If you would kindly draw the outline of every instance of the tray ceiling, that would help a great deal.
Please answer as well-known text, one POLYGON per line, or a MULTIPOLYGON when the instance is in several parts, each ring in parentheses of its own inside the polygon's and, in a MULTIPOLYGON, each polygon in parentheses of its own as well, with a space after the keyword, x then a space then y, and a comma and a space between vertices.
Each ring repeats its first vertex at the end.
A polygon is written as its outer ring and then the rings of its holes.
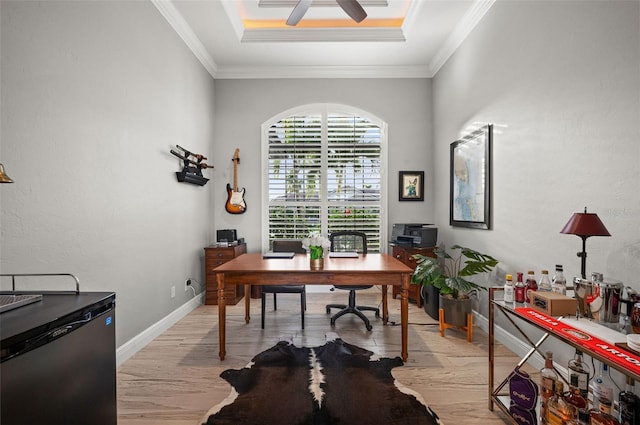
POLYGON ((296 27, 288 27, 285 23, 298 0, 150 0, 158 9, 212 75, 216 78, 399 78, 432 77, 496 0, 359 0, 368 16, 358 25, 332 0, 314 0, 310 8, 296 27))

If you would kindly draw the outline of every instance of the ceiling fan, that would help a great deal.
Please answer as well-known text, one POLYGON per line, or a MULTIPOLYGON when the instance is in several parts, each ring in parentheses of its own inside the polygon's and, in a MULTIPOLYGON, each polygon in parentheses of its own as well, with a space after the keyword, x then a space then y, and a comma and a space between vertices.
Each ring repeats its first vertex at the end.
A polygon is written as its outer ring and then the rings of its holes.
MULTIPOLYGON (((357 0, 335 0, 338 4, 355 22, 359 23, 367 17, 367 14, 357 0)), ((299 0, 286 22, 287 25, 292 26, 296 26, 308 10, 313 0, 299 0)))

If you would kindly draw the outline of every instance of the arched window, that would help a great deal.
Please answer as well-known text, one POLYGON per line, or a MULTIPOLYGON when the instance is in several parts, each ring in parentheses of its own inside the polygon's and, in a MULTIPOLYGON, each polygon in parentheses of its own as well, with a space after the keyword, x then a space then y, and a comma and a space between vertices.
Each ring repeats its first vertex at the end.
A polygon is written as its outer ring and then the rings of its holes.
POLYGON ((386 167, 386 125, 380 120, 364 112, 340 105, 321 104, 303 107, 288 111, 264 123, 262 127, 263 147, 263 249, 269 249, 274 239, 302 239, 315 230, 325 235, 341 230, 358 230, 367 233, 369 252, 381 252, 384 242, 382 229, 386 228, 386 220, 383 215, 386 203, 386 181, 384 174, 386 167))

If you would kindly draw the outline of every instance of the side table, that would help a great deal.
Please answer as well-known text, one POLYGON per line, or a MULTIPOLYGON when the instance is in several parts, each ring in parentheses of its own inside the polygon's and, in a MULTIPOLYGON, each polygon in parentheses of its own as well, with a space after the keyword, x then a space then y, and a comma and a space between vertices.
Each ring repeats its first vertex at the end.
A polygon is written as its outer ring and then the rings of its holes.
MULTIPOLYGON (((411 258, 413 255, 418 254, 431 257, 435 257, 434 250, 435 247, 426 247, 422 248, 403 245, 391 244, 392 248, 392 255, 401 262, 413 269, 416 267, 416 261, 411 258)), ((409 288, 409 300, 415 302, 418 307, 422 307, 421 285, 415 285, 411 284, 409 288)), ((400 287, 393 286, 392 292, 392 296, 395 300, 397 295, 400 295, 400 287)))
MULTIPOLYGON (((234 246, 224 247, 210 246, 204 248, 205 252, 205 264, 206 274, 205 279, 206 291, 205 304, 210 305, 218 305, 217 283, 216 279, 215 268, 247 252, 246 243, 242 243, 234 246)), ((225 299, 227 305, 236 305, 244 296, 244 285, 225 285, 225 299)))

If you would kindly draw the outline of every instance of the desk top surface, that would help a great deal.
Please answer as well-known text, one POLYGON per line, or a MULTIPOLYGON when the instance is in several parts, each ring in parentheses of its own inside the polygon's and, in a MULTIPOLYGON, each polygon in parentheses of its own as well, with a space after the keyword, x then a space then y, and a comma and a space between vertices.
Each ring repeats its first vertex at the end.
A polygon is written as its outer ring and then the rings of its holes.
POLYGON ((272 258, 263 258, 262 253, 251 253, 241 255, 217 267, 215 272, 251 272, 296 273, 305 272, 321 274, 326 273, 346 273, 350 272, 367 273, 413 273, 413 270, 392 256, 385 254, 361 254, 356 258, 324 258, 324 268, 320 270, 310 270, 310 262, 307 254, 296 254, 292 259, 272 258))

